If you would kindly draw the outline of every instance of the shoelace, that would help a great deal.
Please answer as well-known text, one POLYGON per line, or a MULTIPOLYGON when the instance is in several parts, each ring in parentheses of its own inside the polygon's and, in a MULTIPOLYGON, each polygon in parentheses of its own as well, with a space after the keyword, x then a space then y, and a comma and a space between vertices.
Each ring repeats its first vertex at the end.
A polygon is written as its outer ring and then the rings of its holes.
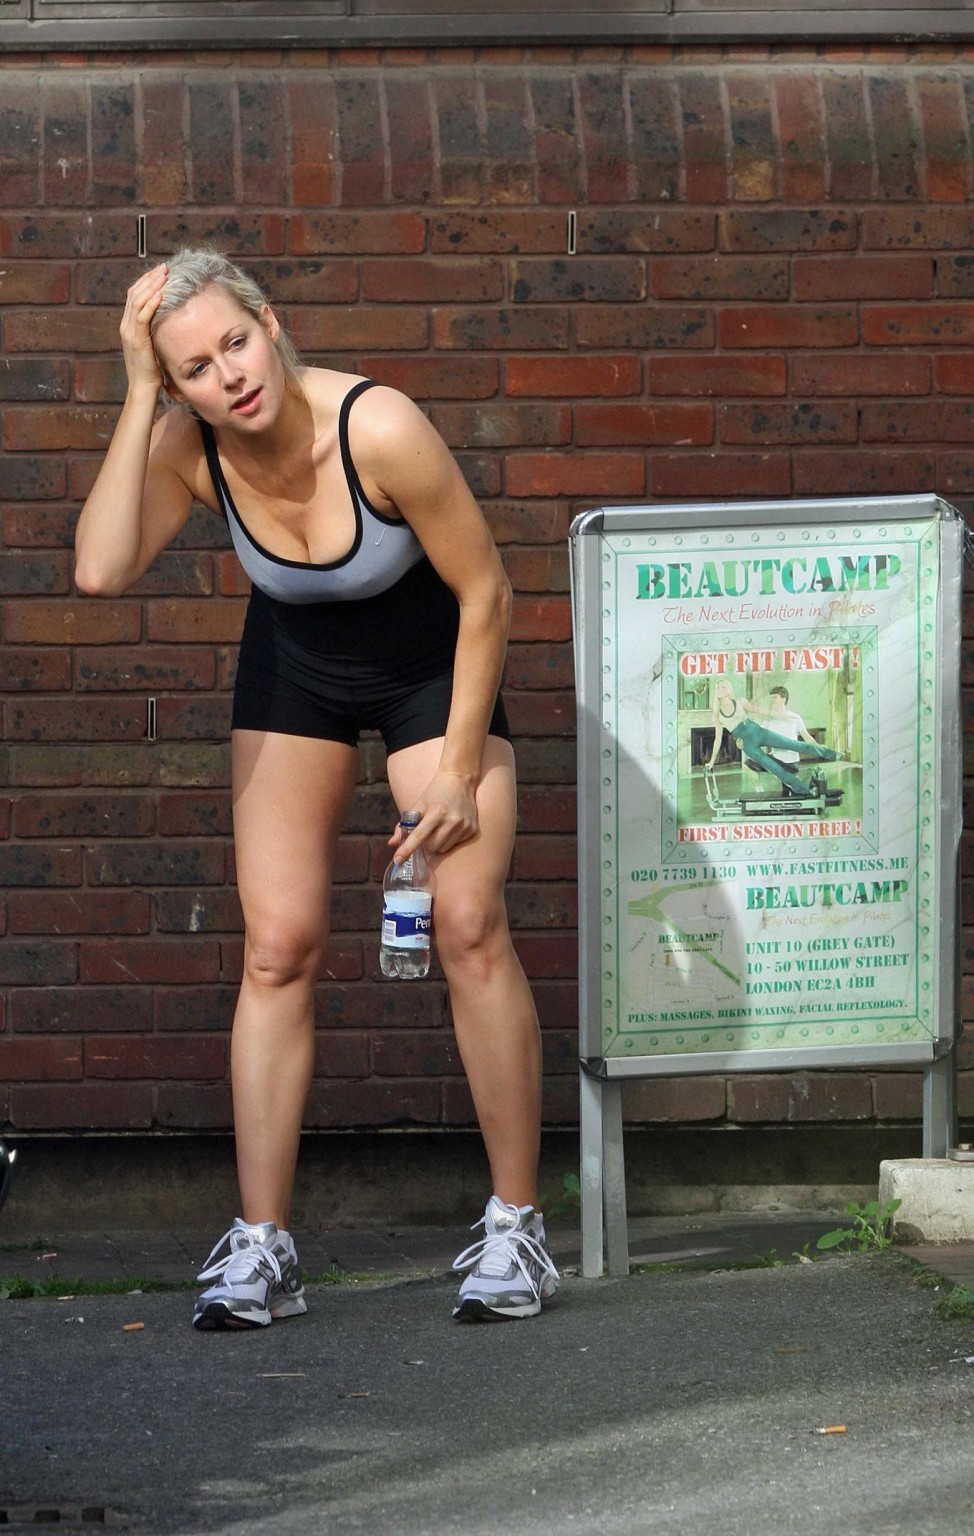
POLYGON ((255 1267, 259 1269, 265 1265, 270 1268, 273 1278, 280 1284, 282 1280, 281 1266, 276 1253, 271 1249, 253 1240, 247 1241, 249 1234, 244 1233, 238 1228, 232 1228, 217 1242, 197 1279, 203 1281, 223 1277, 227 1282, 245 1281, 255 1267), (214 1263, 215 1256, 225 1244, 230 1244, 230 1250, 225 1257, 214 1263), (234 1239, 245 1238, 245 1243, 234 1246, 234 1239))
MULTIPOLYGON (((524 1230, 515 1229, 490 1232, 462 1252, 454 1262, 453 1269, 459 1271, 480 1265, 480 1274, 486 1277, 500 1278, 507 1274, 513 1262, 526 1282, 534 1288, 537 1284, 528 1267, 531 1260, 547 1275, 557 1281, 559 1276, 550 1256, 540 1240, 524 1230)), ((486 1217, 474 1224, 473 1230, 482 1225, 486 1227, 486 1217)))

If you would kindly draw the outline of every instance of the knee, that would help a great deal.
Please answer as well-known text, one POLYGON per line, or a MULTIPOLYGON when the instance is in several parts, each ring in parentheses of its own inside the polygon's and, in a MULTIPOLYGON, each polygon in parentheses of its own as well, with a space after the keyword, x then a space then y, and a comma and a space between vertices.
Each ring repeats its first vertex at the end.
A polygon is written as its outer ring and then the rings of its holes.
POLYGON ((323 935, 298 925, 261 930, 255 934, 248 932, 245 956, 245 969, 248 980, 261 987, 277 988, 299 981, 313 983, 317 975, 323 948, 323 935))
POLYGON ((452 902, 448 905, 444 904, 436 916, 436 936, 437 952, 445 970, 460 967, 479 974, 488 974, 498 955, 506 950, 510 943, 504 904, 487 906, 474 902, 452 902))

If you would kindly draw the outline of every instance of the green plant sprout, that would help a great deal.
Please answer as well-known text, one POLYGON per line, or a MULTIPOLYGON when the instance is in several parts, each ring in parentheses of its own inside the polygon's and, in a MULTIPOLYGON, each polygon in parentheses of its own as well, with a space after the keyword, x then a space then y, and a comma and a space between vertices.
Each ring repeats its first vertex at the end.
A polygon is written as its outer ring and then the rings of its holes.
POLYGON ((42 1280, 35 1280, 19 1275, 0 1276, 0 1301, 9 1300, 17 1301, 34 1298, 92 1295, 125 1295, 133 1292, 154 1293, 193 1288, 194 1282, 163 1282, 139 1276, 105 1280, 91 1280, 82 1278, 51 1275, 42 1280))
POLYGON ((887 1202, 871 1201, 862 1206, 850 1201, 845 1207, 846 1215, 851 1218, 851 1224, 831 1230, 819 1237, 816 1246, 819 1251, 826 1251, 840 1249, 849 1253, 875 1252, 888 1250, 892 1245, 892 1216, 902 1203, 899 1198, 887 1202))
POLYGON ((580 1178, 576 1173, 566 1173, 563 1178, 562 1190, 560 1194, 552 1199, 546 1199, 544 1203, 545 1215, 553 1219, 562 1216, 577 1216, 580 1210, 581 1196, 580 1178))
POLYGON ((974 1289, 963 1286, 956 1286, 946 1296, 939 1300, 936 1306, 937 1315, 945 1319, 974 1319, 974 1289))
MULTIPOLYGON (((141 1293, 162 1293, 197 1289, 197 1282, 193 1280, 163 1281, 145 1277, 128 1277, 100 1280, 52 1275, 42 1280, 36 1280, 17 1274, 0 1275, 0 1301, 19 1301, 38 1298, 57 1298, 91 1296, 111 1296, 141 1293)), ((404 1278, 397 1274, 349 1272, 334 1265, 323 1272, 304 1275, 305 1284, 326 1286, 388 1285, 404 1278)), ((413 1278, 424 1278, 428 1271, 417 1271, 413 1278)))

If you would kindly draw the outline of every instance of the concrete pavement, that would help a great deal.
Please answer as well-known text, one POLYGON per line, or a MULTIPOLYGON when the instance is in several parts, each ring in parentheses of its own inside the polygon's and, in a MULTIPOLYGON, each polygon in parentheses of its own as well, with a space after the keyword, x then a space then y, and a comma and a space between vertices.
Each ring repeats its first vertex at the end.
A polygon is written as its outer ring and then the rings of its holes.
MULTIPOLYGON (((818 1213, 747 1220, 653 1218, 631 1224, 632 1261, 645 1267, 625 1280, 583 1281, 571 1273, 578 1246, 569 1227, 553 1243, 567 1280, 555 1301, 537 1320, 489 1327, 459 1327, 449 1318, 455 1284, 444 1271, 467 1234, 439 1229, 323 1234, 299 1244, 306 1272, 347 1271, 367 1278, 311 1287, 309 1316, 247 1334, 197 1334, 189 1325, 191 1292, 0 1301, 0 1364, 4 1425, 0 1449, 0 1526, 15 1532, 57 1513, 61 1531, 117 1528, 160 1536, 314 1536, 361 1531, 402 1536, 559 1536, 567 1530, 586 1536, 678 1535, 709 1526, 724 1536, 767 1536, 839 1526, 852 1536, 968 1536, 974 1468, 974 1319, 942 1320, 936 1290, 902 1254, 778 1264, 837 1222, 818 1213)), ((98 1236, 13 1252, 4 1228, 0 1272, 50 1274, 185 1281, 219 1234, 98 1236)))

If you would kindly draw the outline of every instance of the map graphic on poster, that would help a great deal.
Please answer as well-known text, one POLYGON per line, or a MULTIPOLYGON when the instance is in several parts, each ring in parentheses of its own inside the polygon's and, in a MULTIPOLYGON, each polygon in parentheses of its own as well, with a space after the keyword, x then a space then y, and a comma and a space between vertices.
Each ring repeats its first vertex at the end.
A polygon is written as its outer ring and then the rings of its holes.
POLYGON ((938 920, 936 849, 938 753, 936 616, 940 562, 937 519, 900 522, 600 534, 602 667, 600 754, 602 1052, 616 1057, 910 1043, 933 1038, 938 920))

